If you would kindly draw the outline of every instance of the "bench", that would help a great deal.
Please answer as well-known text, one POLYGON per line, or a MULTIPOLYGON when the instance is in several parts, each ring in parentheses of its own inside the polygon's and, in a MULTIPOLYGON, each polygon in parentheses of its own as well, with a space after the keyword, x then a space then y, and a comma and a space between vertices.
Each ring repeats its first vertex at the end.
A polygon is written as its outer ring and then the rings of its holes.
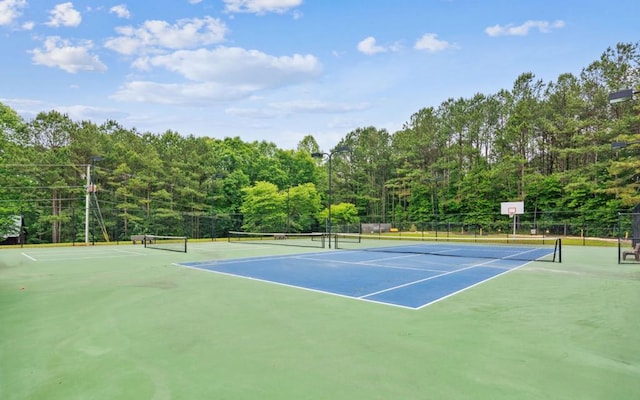
POLYGON ((639 243, 631 250, 629 250, 622 252, 623 260, 626 260, 626 258, 628 255, 632 255, 634 256, 636 261, 640 261, 640 243, 639 243))
MULTIPOLYGON (((131 235, 132 244, 136 244, 136 242, 141 242, 139 243, 144 244, 146 235, 131 235)), ((149 243, 153 243, 153 240, 151 239, 150 238, 149 243)))
POLYGON ((287 235, 285 234, 274 234, 274 239, 277 240, 285 240, 287 239, 287 235))

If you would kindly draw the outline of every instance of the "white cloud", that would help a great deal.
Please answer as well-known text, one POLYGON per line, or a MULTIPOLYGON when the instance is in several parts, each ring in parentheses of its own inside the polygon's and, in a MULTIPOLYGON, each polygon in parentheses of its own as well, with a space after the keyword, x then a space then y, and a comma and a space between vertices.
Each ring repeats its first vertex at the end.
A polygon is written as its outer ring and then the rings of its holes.
POLYGON ((9 106, 19 112, 22 109, 29 108, 42 109, 43 102, 39 100, 19 98, 0 98, 0 103, 4 103, 4 104, 9 106))
POLYGON ((310 81, 321 74, 322 66, 314 56, 295 54, 291 56, 276 57, 258 51, 235 48, 220 47, 213 50, 201 49, 192 51, 184 50, 170 54, 139 59, 139 65, 147 69, 154 68, 162 68, 178 74, 193 82, 190 83, 159 83, 147 81, 136 81, 128 83, 117 92, 113 97, 118 100, 154 102, 165 104, 198 104, 247 98, 262 90, 273 89, 310 81))
POLYGON ((330 113, 334 114, 341 113, 345 113, 364 110, 369 106, 365 103, 358 103, 354 104, 346 103, 337 103, 312 100, 296 100, 298 101, 293 101, 270 103, 269 106, 275 109, 280 110, 289 114, 306 112, 304 113, 330 113))
POLYGON ((107 67, 100 61, 98 56, 90 54, 90 51, 94 44, 90 41, 82 41, 74 46, 68 41, 55 36, 45 38, 44 49, 35 49, 31 51, 32 55, 32 61, 38 65, 44 65, 50 67, 57 67, 70 73, 75 73, 79 71, 106 71, 107 67))
POLYGON ((175 52, 171 54, 152 57, 148 60, 149 64, 155 67, 161 67, 180 74, 190 80, 195 81, 215 81, 257 88, 259 89, 307 81, 319 75, 323 69, 317 58, 311 55, 274 56, 255 50, 250 50, 234 47, 220 47, 212 50, 202 49, 191 51, 185 50, 175 52))
POLYGON ((109 13, 113 13, 117 15, 120 18, 128 19, 132 16, 126 5, 122 4, 112 7, 109 11, 109 13))
POLYGON ((27 22, 26 22, 21 25, 22 29, 27 30, 31 30, 35 27, 35 23, 33 21, 29 21, 27 22))
POLYGON ((223 0, 225 4, 225 9, 227 12, 238 13, 247 13, 262 14, 271 12, 276 13, 283 13, 293 8, 300 6, 303 2, 303 0, 223 0))
POLYGON ((361 52, 365 54, 370 55, 388 51, 385 47, 380 46, 376 44, 376 40, 373 36, 369 36, 358 43, 357 49, 361 52))
POLYGON ((213 82, 179 84, 175 83, 169 84, 146 81, 134 81, 127 83, 116 92, 112 97, 114 100, 164 104, 197 105, 241 99, 249 96, 252 92, 252 88, 246 87, 226 85, 213 82))
POLYGON ((276 117, 281 115, 280 113, 274 112, 271 110, 267 110, 264 108, 245 108, 231 107, 224 110, 225 114, 237 117, 256 119, 264 119, 276 117))
POLYGON ((27 0, 0 0, 0 26, 7 25, 11 24, 13 21, 22 15, 21 10, 27 6, 27 0))
POLYGON ((55 27, 62 26, 69 26, 73 27, 77 26, 81 23, 82 19, 81 15, 78 11, 74 9, 73 3, 67 2, 56 5, 53 10, 50 11, 50 16, 49 20, 46 25, 55 27))
POLYGON ((79 121, 88 120, 96 122, 97 121, 105 121, 109 119, 115 119, 124 118, 128 115, 125 111, 108 108, 80 105, 72 105, 70 106, 55 106, 56 111, 68 115, 72 120, 79 121))
POLYGON ((335 103, 312 100, 299 100, 295 101, 279 102, 270 103, 263 107, 257 108, 244 108, 230 107, 225 110, 226 114, 235 116, 257 118, 272 118, 304 113, 307 114, 342 114, 357 111, 361 111, 367 108, 369 104, 363 103, 352 104, 346 103, 335 103))
POLYGON ((158 49, 177 49, 188 48, 222 42, 228 30, 224 22, 208 16, 203 18, 185 19, 179 20, 173 25, 165 21, 153 20, 145 21, 142 26, 135 28, 128 26, 115 28, 120 37, 110 38, 105 43, 105 47, 122 54, 128 55, 152 52, 158 49))
POLYGON ((191 4, 198 4, 202 2, 202 0, 189 0, 187 1, 191 4))
POLYGON ((561 20, 557 20, 553 22, 543 21, 534 21, 530 20, 518 26, 511 24, 505 26, 497 25, 485 28, 485 33, 491 37, 500 36, 524 36, 528 34, 530 30, 535 29, 543 33, 547 33, 554 29, 564 28, 565 22, 561 20))
POLYGON ((417 40, 414 46, 415 50, 425 50, 429 52, 436 52, 444 50, 452 46, 449 42, 442 40, 437 39, 437 34, 431 33, 427 33, 417 40))

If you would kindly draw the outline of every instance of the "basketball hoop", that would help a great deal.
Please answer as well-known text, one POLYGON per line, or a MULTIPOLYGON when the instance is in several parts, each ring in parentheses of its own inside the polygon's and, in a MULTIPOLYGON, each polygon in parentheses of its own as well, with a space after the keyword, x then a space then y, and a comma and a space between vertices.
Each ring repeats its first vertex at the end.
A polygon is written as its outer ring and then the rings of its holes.
POLYGON ((520 201, 516 202, 501 202, 501 215, 508 215, 512 219, 513 223, 513 235, 516 236, 517 220, 519 219, 514 216, 521 214, 524 214, 524 201, 520 201))

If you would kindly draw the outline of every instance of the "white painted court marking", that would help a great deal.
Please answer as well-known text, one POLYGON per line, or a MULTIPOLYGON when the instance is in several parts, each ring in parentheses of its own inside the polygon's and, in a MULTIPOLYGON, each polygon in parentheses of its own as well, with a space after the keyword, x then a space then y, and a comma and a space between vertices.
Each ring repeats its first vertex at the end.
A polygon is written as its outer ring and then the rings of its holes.
POLYGON ((444 276, 448 275, 467 270, 473 268, 486 265, 496 260, 490 260, 483 263, 473 265, 455 270, 432 276, 418 280, 382 290, 364 295, 359 297, 366 297, 373 296, 378 294, 388 292, 400 288, 409 286, 438 278, 444 276))
POLYGON ((28 253, 24 252, 20 254, 32 261, 46 262, 59 261, 69 261, 116 258, 148 256, 150 254, 137 251, 132 251, 123 249, 91 248, 77 248, 72 250, 52 249, 39 249, 28 253))
POLYGON ((277 285, 311 292, 334 296, 347 299, 356 300, 379 304, 406 309, 415 310, 416 308, 390 303, 358 297, 351 296, 323 290, 310 288, 302 286, 293 285, 275 281, 257 278, 249 276, 230 273, 193 266, 177 263, 173 263, 173 265, 186 268, 217 274, 254 281, 277 285))
POLYGON ((37 261, 37 259, 33 257, 32 257, 27 254, 23 252, 23 253, 20 254, 27 258, 33 261, 37 261))

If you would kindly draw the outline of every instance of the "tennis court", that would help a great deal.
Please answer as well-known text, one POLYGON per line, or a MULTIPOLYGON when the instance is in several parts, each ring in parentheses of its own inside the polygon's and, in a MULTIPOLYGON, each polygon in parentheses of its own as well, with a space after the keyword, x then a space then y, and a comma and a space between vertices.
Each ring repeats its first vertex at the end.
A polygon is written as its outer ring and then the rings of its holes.
POLYGON ((189 242, 188 252, 164 251, 126 243, 115 246, 10 248, 0 250, 0 399, 169 399, 182 398, 285 399, 429 399, 591 399, 640 397, 640 346, 636 336, 640 329, 640 265, 617 265, 615 247, 563 246, 562 263, 516 260, 513 255, 491 258, 470 255, 447 256, 386 249, 361 248, 344 249, 290 246, 282 238, 268 243, 189 242))
MULTIPOLYGON (((220 261, 190 262, 178 264, 186 267, 247 278, 362 300, 409 308, 418 309, 517 268, 537 259, 544 259, 554 252, 554 247, 537 247, 455 244, 444 242, 436 243, 401 241, 378 241, 375 246, 363 245, 358 236, 358 247, 351 248, 357 251, 335 251, 273 257, 249 258, 220 261)), ((284 243, 281 238, 269 242, 279 245, 284 243)), ((307 245, 296 237, 294 245, 307 245)))

